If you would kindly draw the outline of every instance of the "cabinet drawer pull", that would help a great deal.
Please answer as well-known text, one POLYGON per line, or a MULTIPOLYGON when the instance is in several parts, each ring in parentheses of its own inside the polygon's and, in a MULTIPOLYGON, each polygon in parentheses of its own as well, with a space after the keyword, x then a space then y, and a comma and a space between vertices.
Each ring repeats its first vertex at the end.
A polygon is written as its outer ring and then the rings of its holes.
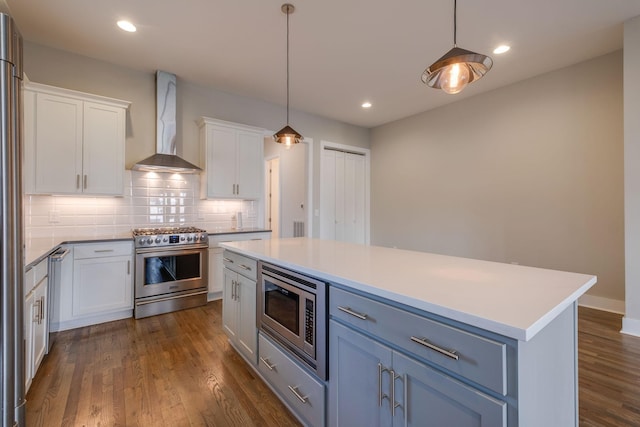
POLYGON ((86 189, 87 189, 87 175, 84 175, 84 184, 83 188, 86 189))
POLYGON ((78 173, 76 176, 76 189, 80 189, 80 176, 78 173))
POLYGON ((40 324, 44 321, 45 317, 45 296, 42 296, 41 299, 41 309, 40 324))
POLYGON ((412 336, 410 340, 428 348, 457 361, 459 360, 459 356, 455 350, 446 350, 433 344, 428 342, 426 338, 419 338, 412 336))
POLYGON ((236 293, 235 295, 236 288, 236 284, 235 280, 232 280, 231 285, 231 298, 232 300, 236 300, 236 293))
POLYGON ((338 306, 337 308, 341 311, 342 311, 350 315, 362 320, 367 320, 367 315, 363 313, 359 313, 352 311, 350 307, 346 307, 338 306))
POLYGON ((276 365, 270 364, 268 360, 262 357, 260 357, 260 361, 271 371, 273 371, 276 365))
POLYGON ((233 263, 235 262, 231 259, 226 257, 223 257, 223 261, 231 263, 233 263))
POLYGON ((293 394, 303 403, 307 403, 308 399, 308 396, 301 396, 298 391, 297 388, 297 387, 288 386, 288 387, 293 394))
POLYGON ((128 260, 127 263, 127 275, 130 275, 130 262, 132 261, 128 260))
POLYGON ((251 267, 244 265, 245 264, 240 264, 239 267, 245 270, 251 271, 252 270, 251 267))
POLYGON ((94 250, 94 253, 105 253, 114 252, 114 250, 112 249, 103 249, 101 250, 94 250))

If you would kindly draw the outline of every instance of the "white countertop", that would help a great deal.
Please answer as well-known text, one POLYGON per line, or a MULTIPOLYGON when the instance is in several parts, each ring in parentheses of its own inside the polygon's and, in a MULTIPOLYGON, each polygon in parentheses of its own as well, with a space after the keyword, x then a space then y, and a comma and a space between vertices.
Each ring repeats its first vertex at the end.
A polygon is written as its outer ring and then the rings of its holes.
MULTIPOLYGON (((98 234, 91 236, 70 236, 58 235, 54 236, 25 239, 25 268, 49 255, 54 249, 63 244, 100 242, 112 240, 132 240, 132 235, 130 231, 119 233, 98 234)), ((238 234, 262 232, 269 232, 272 230, 257 228, 229 229, 218 228, 211 230, 207 230, 208 235, 217 235, 238 234)))
POLYGON ((248 256, 270 262, 372 294, 522 341, 529 341, 552 320, 596 283, 596 276, 426 253, 324 240, 301 238, 293 238, 223 243, 219 246, 240 252, 248 256))

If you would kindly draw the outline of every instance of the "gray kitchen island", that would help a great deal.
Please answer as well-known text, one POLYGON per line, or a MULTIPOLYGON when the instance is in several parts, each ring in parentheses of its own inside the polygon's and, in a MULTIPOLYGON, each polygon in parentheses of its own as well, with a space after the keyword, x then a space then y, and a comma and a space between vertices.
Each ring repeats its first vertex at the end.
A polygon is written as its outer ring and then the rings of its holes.
MULTIPOLYGON (((304 377, 310 372, 279 343, 260 333, 256 369, 304 424, 334 426, 343 425, 578 426, 577 351, 577 299, 596 283, 595 276, 388 248, 306 238, 223 243, 226 250, 328 283, 328 303, 317 310, 326 310, 326 326, 317 328, 318 333, 326 333, 328 360, 328 376, 313 380, 327 392, 319 394, 323 402, 312 402, 305 396, 304 383, 289 375, 285 387, 269 377, 277 369, 263 351, 283 357, 304 377)), ((257 296, 261 291, 261 275, 258 271, 257 296)))

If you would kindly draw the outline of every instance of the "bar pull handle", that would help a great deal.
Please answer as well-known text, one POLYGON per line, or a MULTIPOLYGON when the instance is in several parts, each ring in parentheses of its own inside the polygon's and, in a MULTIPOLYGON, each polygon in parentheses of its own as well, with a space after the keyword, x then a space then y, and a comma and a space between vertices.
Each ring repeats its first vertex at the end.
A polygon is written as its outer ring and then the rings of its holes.
POLYGON ((385 394, 383 394, 382 389, 382 376, 383 372, 388 372, 388 369, 384 367, 381 363, 378 363, 378 401, 379 407, 382 407, 382 402, 384 398, 388 398, 389 396, 385 394))
POLYGON ((239 195, 240 193, 240 188, 239 184, 235 185, 237 186, 237 190, 236 194, 239 195))
POLYGON ((80 176, 78 173, 76 176, 76 189, 80 189, 80 176))
POLYGON ((233 263, 235 262, 231 259, 226 257, 223 257, 223 261, 231 263, 233 263))
MULTIPOLYGON (((392 409, 392 417, 395 417, 395 409, 402 406, 401 403, 400 403, 396 401, 395 392, 395 383, 397 379, 401 379, 404 383, 404 378, 399 375, 396 375, 396 374, 394 370, 390 370, 391 380, 391 396, 390 400, 392 403, 391 407, 392 409)), ((406 393, 405 395, 405 400, 406 398, 406 393)))
POLYGON ((260 357, 260 361, 271 371, 272 371, 275 369, 275 365, 271 364, 270 364, 268 360, 262 357, 260 357))
POLYGON ((39 298, 38 300, 36 300, 33 307, 32 308, 32 322, 39 323, 40 321, 40 308, 41 302, 39 298))
POLYGON ((83 188, 86 189, 87 189, 87 176, 85 173, 83 183, 83 188))
POLYGON ((112 249, 103 249, 101 250, 94 250, 94 253, 105 253, 114 252, 114 250, 112 249))
POLYGON ((235 280, 232 280, 231 295, 232 300, 236 300, 235 293, 235 284, 236 284, 235 280))
POLYGON ((342 311, 350 315, 362 320, 367 320, 367 314, 363 313, 358 313, 354 311, 349 307, 345 307, 340 306, 336 307, 341 311, 342 311))
POLYGON ((128 260, 127 263, 127 275, 130 275, 130 260, 128 260))
POLYGON ((42 296, 41 299, 41 312, 40 323, 42 323, 44 321, 45 317, 45 296, 42 296))
POLYGON ((245 264, 240 264, 239 267, 245 270, 251 271, 252 270, 251 267, 244 265, 245 264))
POLYGON ((307 403, 308 399, 308 396, 303 396, 298 392, 297 387, 288 386, 289 390, 303 403, 307 403))
POLYGON ((459 360, 459 356, 455 350, 446 350, 433 344, 428 342, 426 338, 419 338, 412 336, 410 340, 421 345, 437 352, 445 356, 455 360, 459 360))

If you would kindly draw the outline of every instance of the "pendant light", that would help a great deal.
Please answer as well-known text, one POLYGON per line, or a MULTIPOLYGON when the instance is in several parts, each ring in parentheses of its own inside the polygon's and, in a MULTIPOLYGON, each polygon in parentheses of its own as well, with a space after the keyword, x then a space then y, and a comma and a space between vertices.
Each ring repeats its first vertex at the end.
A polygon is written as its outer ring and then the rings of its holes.
POLYGON ((491 69, 493 62, 491 58, 485 55, 462 49, 457 47, 457 0, 454 0, 454 47, 424 71, 422 75, 422 81, 430 87, 442 90, 450 94, 455 94, 460 92, 470 83, 481 78, 491 69))
POLYGON ((287 15, 287 26, 286 63, 287 108, 286 106, 287 116, 286 126, 284 127, 274 135, 275 142, 285 144, 286 148, 290 148, 292 144, 300 143, 303 139, 302 135, 289 126, 289 15, 293 13, 295 9, 293 5, 286 3, 281 6, 281 11, 287 15))

